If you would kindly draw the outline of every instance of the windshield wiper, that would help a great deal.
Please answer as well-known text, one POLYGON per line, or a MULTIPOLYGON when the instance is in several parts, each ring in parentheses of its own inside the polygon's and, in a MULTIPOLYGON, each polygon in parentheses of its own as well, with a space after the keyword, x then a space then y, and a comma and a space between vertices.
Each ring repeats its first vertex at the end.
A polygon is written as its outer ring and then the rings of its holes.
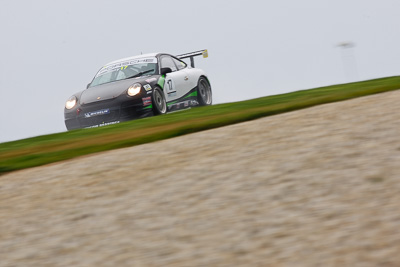
POLYGON ((154 71, 154 69, 150 69, 152 70, 148 70, 141 72, 140 72, 130 77, 124 79, 129 79, 141 76, 141 75, 154 71))

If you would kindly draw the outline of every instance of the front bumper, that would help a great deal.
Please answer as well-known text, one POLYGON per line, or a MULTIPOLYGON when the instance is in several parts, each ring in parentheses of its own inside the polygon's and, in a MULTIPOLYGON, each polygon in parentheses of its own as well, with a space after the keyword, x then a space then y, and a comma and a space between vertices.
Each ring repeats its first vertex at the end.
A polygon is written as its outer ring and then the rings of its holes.
MULTIPOLYGON (((71 110, 65 110, 64 114, 66 127, 68 130, 84 128, 91 128, 104 126, 114 124, 125 121, 151 116, 153 115, 152 106, 149 101, 148 96, 147 99, 146 104, 142 98, 134 99, 129 101, 121 102, 116 99, 103 101, 84 105, 75 108, 71 110)), ((150 102, 151 104, 151 96, 150 98, 150 102)))

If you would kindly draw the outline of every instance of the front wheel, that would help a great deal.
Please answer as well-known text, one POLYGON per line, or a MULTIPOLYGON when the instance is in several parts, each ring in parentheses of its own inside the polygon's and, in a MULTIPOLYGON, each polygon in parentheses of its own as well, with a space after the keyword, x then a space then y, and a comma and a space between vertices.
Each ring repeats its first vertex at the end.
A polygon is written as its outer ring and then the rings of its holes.
POLYGON ((163 93, 160 88, 156 87, 155 89, 154 87, 153 98, 153 111, 155 115, 161 115, 166 113, 167 109, 167 107, 165 97, 163 93))
POLYGON ((211 87, 208 81, 203 77, 201 77, 198 82, 198 101, 200 105, 200 106, 211 105, 212 103, 212 94, 211 87))

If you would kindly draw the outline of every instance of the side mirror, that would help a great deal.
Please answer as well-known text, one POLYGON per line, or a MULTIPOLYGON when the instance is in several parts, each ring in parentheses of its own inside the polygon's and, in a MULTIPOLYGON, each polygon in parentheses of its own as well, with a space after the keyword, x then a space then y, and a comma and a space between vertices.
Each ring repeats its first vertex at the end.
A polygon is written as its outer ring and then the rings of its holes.
POLYGON ((88 85, 87 83, 86 89, 88 89, 91 83, 89 83, 88 85))
POLYGON ((164 67, 166 68, 161 68, 161 75, 168 74, 166 73, 171 73, 172 71, 172 69, 168 67, 164 67))

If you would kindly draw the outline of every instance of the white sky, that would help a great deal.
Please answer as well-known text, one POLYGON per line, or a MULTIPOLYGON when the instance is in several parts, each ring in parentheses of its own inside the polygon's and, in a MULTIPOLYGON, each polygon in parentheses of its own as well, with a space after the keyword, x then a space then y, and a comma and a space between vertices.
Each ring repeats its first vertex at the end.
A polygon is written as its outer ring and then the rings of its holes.
POLYGON ((398 75, 400 69, 399 0, 263 0, 231 1, 205 0, 201 1, 155 0, 151 1, 113 0, 0 0, 0 142, 65 131, 63 112, 65 102, 73 93, 83 90, 101 66, 110 61, 142 53, 159 52, 178 54, 208 48, 209 59, 196 59, 196 65, 207 72, 212 83, 214 103, 223 103, 352 81, 398 75), (351 42, 356 45, 352 48, 341 48, 336 45, 342 42, 351 42))

